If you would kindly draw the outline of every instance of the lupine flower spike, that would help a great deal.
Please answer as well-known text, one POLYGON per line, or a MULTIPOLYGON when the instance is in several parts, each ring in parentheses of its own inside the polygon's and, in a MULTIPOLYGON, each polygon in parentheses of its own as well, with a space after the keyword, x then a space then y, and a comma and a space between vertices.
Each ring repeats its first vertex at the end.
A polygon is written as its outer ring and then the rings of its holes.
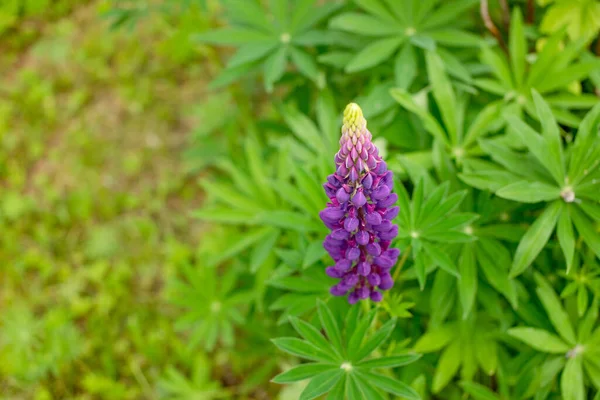
POLYGON ((400 251, 389 246, 398 233, 398 227, 390 222, 399 214, 399 207, 393 205, 398 201, 398 196, 391 192, 393 188, 393 175, 379 155, 377 147, 371 141, 372 137, 361 109, 357 104, 351 103, 345 109, 339 150, 335 157, 336 172, 328 176, 324 188, 330 200, 324 210, 320 212, 320 217, 331 232, 325 239, 324 247, 336 263, 325 270, 328 276, 341 280, 329 290, 336 296, 348 296, 349 303, 354 304, 359 300, 369 298, 375 302, 382 301, 381 290, 389 290, 394 284, 390 272, 391 268, 396 264, 400 251))

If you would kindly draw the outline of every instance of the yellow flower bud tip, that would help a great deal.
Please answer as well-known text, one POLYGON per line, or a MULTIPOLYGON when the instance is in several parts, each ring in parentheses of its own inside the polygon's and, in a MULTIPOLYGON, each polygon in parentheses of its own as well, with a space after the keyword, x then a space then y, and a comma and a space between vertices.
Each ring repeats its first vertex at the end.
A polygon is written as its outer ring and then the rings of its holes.
POLYGON ((343 125, 350 127, 361 127, 365 125, 365 121, 363 113, 361 108, 355 103, 349 103, 346 107, 344 111, 343 125))

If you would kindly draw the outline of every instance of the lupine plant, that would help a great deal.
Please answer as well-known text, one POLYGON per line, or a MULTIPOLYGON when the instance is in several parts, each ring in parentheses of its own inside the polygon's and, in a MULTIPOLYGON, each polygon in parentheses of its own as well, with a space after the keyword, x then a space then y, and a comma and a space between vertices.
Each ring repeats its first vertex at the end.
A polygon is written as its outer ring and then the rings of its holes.
MULTIPOLYGON (((139 399, 348 400, 600 400, 600 1, 591 0, 91 0, 113 24, 109 33, 132 41, 125 51, 101 53, 108 62, 82 76, 45 79, 68 64, 72 42, 59 36, 81 27, 58 20, 57 38, 32 45, 30 57, 0 58, 2 65, 33 64, 44 50, 62 60, 36 75, 26 69, 19 84, 0 88, 0 283, 0 387, 6 398, 139 399), (103 146, 93 146, 79 163, 95 165, 94 174, 117 170, 115 188, 109 180, 89 196, 54 189, 39 197, 36 184, 48 180, 75 190, 88 184, 87 176, 58 166, 62 147, 88 138, 79 131, 93 124, 74 118, 91 103, 104 113, 104 94, 128 105, 114 114, 124 130, 146 155, 156 143, 137 136, 160 131, 168 162, 141 164, 139 153, 127 150, 95 164, 103 146), (153 182, 146 199, 129 188, 136 181, 153 182), (147 256, 130 258, 134 241, 151 249, 147 256), (27 146, 20 121, 28 121, 26 133, 45 139, 27 146), (109 75, 119 90, 97 90, 109 75), (137 52, 150 39, 160 54, 137 52), (58 131, 58 143, 46 143, 46 136, 58 131), (133 67, 121 67, 122 59, 136 58, 133 67), (181 160, 189 168, 166 167, 181 160), (140 37, 151 25, 150 38, 140 37)), ((36 10, 77 1, 26 0, 0 4, 0 31, 14 37, 19 20, 41 15, 36 10)), ((38 36, 36 17, 23 27, 27 44, 38 36)), ((93 49, 103 49, 108 40, 89 40, 93 49)), ((76 52, 73 60, 97 60, 88 54, 76 52)), ((103 129, 95 135, 103 139, 112 129, 103 129)))

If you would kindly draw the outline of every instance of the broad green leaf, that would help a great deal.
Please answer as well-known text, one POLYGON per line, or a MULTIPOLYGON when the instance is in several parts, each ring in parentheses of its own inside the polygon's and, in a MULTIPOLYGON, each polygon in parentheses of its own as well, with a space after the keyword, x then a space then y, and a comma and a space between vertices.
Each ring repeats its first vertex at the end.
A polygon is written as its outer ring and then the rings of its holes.
MULTIPOLYGON (((436 48, 436 52, 440 57, 444 63, 444 67, 448 74, 469 84, 473 83, 470 71, 452 52, 440 48, 436 48)), ((460 85, 458 81, 454 83, 457 88, 461 88, 470 93, 474 93, 474 89, 470 87, 460 85)))
POLYGON ((556 164, 556 172, 560 184, 565 180, 565 162, 559 129, 551 109, 538 92, 532 89, 532 94, 538 116, 542 126, 542 131, 547 144, 549 152, 553 160, 556 164))
POLYGON ((593 252, 600 258, 600 235, 594 227, 592 223, 585 214, 580 211, 578 207, 570 207, 570 215, 574 223, 577 230, 583 239, 593 252))
POLYGON ((341 378, 344 373, 344 371, 340 369, 335 369, 337 370, 326 371, 319 374, 312 378, 309 383, 301 394, 299 400, 310 400, 314 399, 327 392, 336 385, 336 384, 341 378))
POLYGON ((512 262, 510 253, 500 241, 490 238, 479 238, 479 243, 476 251, 478 262, 487 280, 495 289, 506 297, 514 308, 517 308, 517 296, 516 287, 513 280, 509 278, 509 270, 512 262))
POLYGON ((431 83, 433 95, 441 112, 443 121, 452 144, 456 145, 458 140, 457 131, 457 121, 456 117, 457 111, 456 98, 451 84, 446 75, 443 63, 439 56, 433 52, 429 51, 426 54, 427 73, 431 83))
POLYGON ((460 384, 464 391, 470 395, 476 400, 501 400, 501 398, 487 387, 477 383, 473 382, 464 381, 460 383, 460 384))
POLYGON ((374 41, 356 54, 346 67, 346 71, 350 73, 360 71, 374 66, 380 63, 392 55, 400 46, 404 42, 405 38, 401 37, 394 37, 374 41))
POLYGON ((277 338, 271 340, 279 349, 290 354, 311 360, 328 363, 333 361, 329 355, 323 352, 313 345, 305 341, 295 338, 277 338))
POLYGON ((295 230, 301 232, 317 232, 323 229, 319 223, 303 214, 291 211, 277 210, 267 211, 260 212, 257 216, 257 220, 263 223, 276 227, 295 230))
POLYGON ((525 343, 531 347, 542 352, 551 353, 559 353, 566 354, 569 350, 569 346, 557 336, 552 334, 547 331, 541 329, 526 327, 517 327, 515 328, 510 328, 507 333, 517 339, 525 343))
POLYGON ((431 244, 427 241, 423 241, 423 246, 425 250, 428 255, 434 262, 438 266, 445 271, 453 275, 458 278, 462 278, 456 266, 450 257, 444 252, 438 248, 438 246, 431 244))
POLYGON ((359 351, 356 353, 352 359, 352 361, 359 361, 365 358, 386 341, 394 329, 396 325, 396 320, 397 319, 393 318, 388 321, 382 326, 361 346, 359 351))
POLYGON ((420 336, 420 337, 414 347, 413 350, 419 353, 426 353, 435 352, 443 348, 455 338, 457 334, 456 326, 448 324, 431 330, 420 336))
POLYGON ((557 331, 561 336, 565 340, 569 343, 574 345, 576 342, 575 334, 567 313, 563 307, 558 296, 550 284, 545 280, 541 274, 535 273, 535 279, 538 286, 536 292, 542 303, 550 320, 557 331))
POLYGON ((396 396, 399 396, 405 399, 412 400, 420 400, 420 397, 416 391, 408 385, 403 382, 394 379, 387 376, 377 374, 360 369, 357 374, 365 379, 368 383, 396 396))
POLYGON ((314 6, 315 0, 300 0, 295 4, 299 3, 292 13, 292 22, 290 28, 291 33, 294 34, 310 29, 326 18, 340 8, 343 4, 336 2, 326 3, 319 7, 314 6))
POLYGON ((237 22, 247 25, 250 25, 257 29, 266 31, 267 32, 273 32, 274 30, 264 10, 256 0, 224 0, 223 2, 227 10, 230 17, 237 22))
POLYGON ((593 132, 597 132, 600 121, 600 104, 597 104, 591 111, 587 113, 585 117, 579 126, 575 140, 569 167, 569 176, 573 182, 577 182, 582 175, 586 166, 582 164, 585 158, 584 155, 590 150, 590 142, 594 140, 595 136, 593 132))
POLYGON ((427 34, 420 34, 416 34, 409 37, 409 41, 415 46, 432 52, 436 50, 436 43, 434 39, 427 34))
POLYGON ((444 27, 450 23, 460 19, 461 14, 465 13, 470 8, 477 4, 478 0, 457 0, 459 1, 447 2, 441 2, 442 5, 429 15, 423 20, 421 29, 426 30, 433 30, 433 28, 444 27))
POLYGON ((403 89, 397 88, 390 91, 391 96, 406 109, 416 114, 421 119, 424 126, 428 133, 429 133, 437 139, 450 146, 450 144, 446 135, 438 122, 427 110, 416 104, 412 96, 403 89))
POLYGON ((510 274, 510 277, 514 277, 522 273, 535 259, 544 247, 551 235, 557 223, 561 208, 561 203, 557 201, 550 204, 542 213, 531 226, 520 241, 515 254, 510 274))
POLYGON ((597 356, 595 357, 584 357, 583 362, 583 366, 588 376, 592 382, 596 389, 600 388, 600 361, 597 356))
POLYGON ((561 88, 575 81, 581 80, 587 77, 592 72, 600 68, 600 61, 595 60, 591 62, 583 62, 571 65, 563 69, 557 74, 553 75, 553 79, 545 79, 536 86, 537 90, 541 93, 547 93, 561 88))
POLYGON ((458 270, 460 274, 461 279, 458 281, 459 295, 463 311, 462 319, 466 319, 471 312, 475 301, 477 290, 477 267, 475 259, 475 256, 472 245, 468 243, 463 246, 459 262, 458 270))
POLYGON ((418 360, 422 356, 418 354, 411 353, 407 354, 396 355, 378 358, 365 361, 358 363, 356 366, 369 369, 376 368, 393 368, 410 364, 418 360))
POLYGON ((499 118, 501 108, 499 103, 491 103, 481 110, 477 115, 467 130, 462 146, 466 148, 474 144, 477 139, 485 135, 493 124, 493 122, 499 118))
POLYGON ((558 240, 564 254, 567 266, 567 274, 570 272, 573 260, 575 248, 575 236, 573 230, 571 218, 570 219, 569 207, 565 205, 562 209, 557 226, 557 234, 558 240))
POLYGON ((191 39, 196 41, 213 44, 224 45, 242 45, 247 43, 266 42, 272 40, 272 36, 263 32, 251 29, 239 28, 223 28, 193 35, 191 39))
POLYGON ((229 59, 227 64, 228 68, 237 67, 244 64, 253 62, 266 56, 274 50, 279 45, 275 40, 267 42, 260 42, 252 43, 241 46, 235 54, 229 59))
POLYGON ((551 201, 560 198, 561 190, 560 188, 540 182, 530 182, 522 180, 503 187, 496 192, 498 196, 506 199, 526 203, 536 203, 544 201, 551 201))
POLYGON ((306 52, 295 46, 290 46, 290 52, 291 60, 298 69, 299 72, 314 82, 316 82, 318 78, 318 67, 313 57, 306 52))
POLYGON ((323 335, 312 325, 296 317, 290 316, 290 321, 295 330, 306 340, 321 351, 331 356, 331 360, 338 360, 341 355, 337 349, 333 348, 323 335))
POLYGON ((303 364, 292 368, 276 376, 272 380, 272 382, 280 384, 290 383, 307 379, 323 372, 334 369, 339 369, 339 367, 331 364, 313 363, 303 364))
POLYGON ((331 390, 328 395, 326 399, 329 400, 335 400, 343 398, 346 390, 346 382, 348 379, 348 375, 344 374, 331 390))
POLYGON ((408 90, 417 75, 418 65, 416 52, 414 48, 410 43, 406 43, 396 57, 394 64, 395 84, 401 89, 408 90))
POLYGON ((397 22, 393 15, 380 0, 353 0, 358 6, 366 11, 371 15, 376 16, 383 20, 389 21, 395 23, 397 22))
POLYGON ((461 363, 461 346, 459 341, 454 341, 443 351, 437 364, 432 384, 432 393, 439 393, 452 379, 458 371, 461 363))
POLYGON ((587 397, 587 392, 584 385, 584 380, 582 364, 582 357, 572 357, 567 362, 561 378, 561 392, 563 400, 585 400, 587 397))
POLYGON ((402 33, 402 27, 392 22, 387 21, 368 15, 357 13, 349 12, 337 16, 331 19, 329 23, 330 28, 339 29, 345 31, 367 36, 388 36, 397 35, 402 33))
POLYGON ((360 393, 360 397, 357 397, 357 400, 367 399, 372 400, 370 399, 377 400, 384 400, 388 399, 379 392, 374 388, 367 378, 360 374, 351 374, 350 376, 353 381, 355 381, 357 389, 360 393))
POLYGON ((309 244, 306 250, 302 266, 304 268, 308 268, 314 264, 320 259, 326 255, 326 251, 324 250, 323 245, 321 241, 313 241, 309 243, 309 244))
POLYGON ((286 64, 287 58, 287 50, 288 50, 286 46, 281 46, 278 50, 273 53, 265 60, 263 72, 264 72, 264 80, 265 88, 269 93, 272 92, 274 84, 282 77, 285 71, 286 64))
POLYGON ((260 243, 255 246, 251 254, 250 259, 250 271, 254 273, 261 267, 267 258, 273 251, 276 242, 280 235, 280 231, 276 229, 272 229, 267 232, 263 238, 258 240, 260 243))
POLYGON ((450 47, 478 47, 482 42, 481 38, 478 36, 466 31, 453 28, 446 28, 433 31, 427 34, 438 43, 450 47))
POLYGON ((509 90, 514 87, 510 71, 505 59, 495 51, 486 46, 482 47, 481 59, 483 63, 489 65, 492 69, 492 71, 496 76, 499 80, 502 86, 505 90, 509 90))
POLYGON ((358 360, 359 354, 366 335, 367 331, 371 325, 373 320, 375 316, 375 310, 373 310, 357 324, 355 330, 353 330, 347 344, 348 353, 348 357, 352 360, 358 360))
POLYGON ((494 338, 486 336, 484 333, 476 334, 474 342, 476 358, 482 370, 487 374, 491 376, 496 372, 498 361, 497 343, 494 338))
POLYGON ((525 73, 527 45, 523 27, 522 16, 519 7, 514 7, 510 27, 509 41, 510 59, 514 76, 516 87, 521 87, 523 82, 525 73))
POLYGON ((324 329, 328 337, 334 348, 342 352, 342 339, 341 332, 338 325, 336 320, 332 312, 329 308, 321 299, 317 300, 317 305, 319 318, 324 329))

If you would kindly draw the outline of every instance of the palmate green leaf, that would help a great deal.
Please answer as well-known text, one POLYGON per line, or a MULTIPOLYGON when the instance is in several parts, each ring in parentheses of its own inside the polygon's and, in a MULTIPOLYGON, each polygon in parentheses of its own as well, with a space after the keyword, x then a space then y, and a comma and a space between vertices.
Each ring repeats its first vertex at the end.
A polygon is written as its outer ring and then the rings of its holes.
POLYGON ((405 399, 412 400, 420 400, 421 398, 415 390, 406 384, 402 382, 383 375, 375 374, 377 373, 367 372, 366 370, 358 369, 356 373, 359 376, 369 383, 387 392, 405 399))
POLYGON ((392 55, 400 46, 405 41, 405 37, 393 37, 391 38, 381 39, 370 44, 360 51, 353 57, 345 68, 347 72, 355 72, 367 69, 371 67, 375 66, 392 55))
POLYGON ((410 353, 409 354, 405 354, 389 356, 380 358, 363 361, 357 364, 357 367, 368 368, 368 369, 379 368, 393 368, 410 364, 418 360, 421 356, 420 354, 410 353))
POLYGON ((272 254, 272 251, 281 233, 278 229, 271 229, 269 233, 265 233, 265 236, 259 240, 259 244, 255 246, 251 253, 249 266, 251 272, 255 273, 263 264, 269 255, 272 254))
POLYGON ((395 82, 399 89, 408 90, 417 75, 418 63, 416 51, 411 43, 406 43, 396 57, 394 64, 394 70, 395 82))
POLYGON ((228 60, 227 67, 230 68, 238 67, 238 66, 256 61, 270 54, 279 44, 276 40, 273 39, 270 41, 249 43, 241 46, 235 54, 228 60))
POLYGON ((587 166, 584 165, 585 155, 591 148, 591 142, 595 140, 594 132, 597 132, 598 126, 600 123, 600 104, 597 104, 591 111, 586 114, 578 129, 573 148, 568 171, 569 171, 569 175, 573 182, 578 182, 582 175, 584 170, 587 166))
POLYGON ((458 333, 456 324, 446 324, 433 329, 420 336, 420 337, 414 347, 414 351, 421 353, 429 353, 438 351, 443 348, 455 338, 458 333))
POLYGON ((291 383, 298 381, 304 380, 312 377, 318 374, 326 371, 340 368, 336 365, 319 363, 310 363, 308 364, 303 364, 295 367, 276 376, 272 380, 272 382, 280 384, 291 383))
POLYGON ((476 335, 474 345, 475 345, 474 349, 477 360, 482 370, 489 375, 493 375, 496 371, 498 363, 498 353, 496 341, 482 333, 483 334, 476 335))
POLYGON ((343 398, 346 390, 346 383, 349 378, 348 375, 343 375, 341 378, 331 390, 328 395, 326 399, 329 400, 333 400, 343 398))
POLYGON ((495 50, 493 50, 486 46, 482 46, 481 54, 480 58, 483 63, 489 65, 492 69, 493 74, 497 77, 504 91, 509 91, 514 86, 509 67, 504 57, 503 57, 495 50))
POLYGON ((585 400, 587 397, 587 392, 584 385, 584 380, 582 364, 582 357, 572 357, 567 362, 561 378, 561 392, 563 400, 585 400))
POLYGON ((366 377, 360 374, 350 374, 349 377, 353 385, 349 389, 349 399, 352 400, 356 399, 357 400, 365 399, 382 400, 386 399, 383 395, 374 388, 366 377))
POLYGON ((581 80, 588 76, 592 72, 600 68, 600 62, 593 60, 595 61, 582 62, 569 66, 563 69, 558 73, 553 75, 553 79, 546 79, 535 87, 541 93, 545 93, 562 88, 562 87, 566 86, 572 82, 581 80))
MULTIPOLYGON (((367 332, 372 323, 375 316, 375 310, 372 310, 368 315, 359 321, 347 321, 346 328, 347 326, 347 339, 348 357, 352 360, 358 359, 358 355, 364 341, 367 332), (354 330, 352 324, 356 324, 354 330), (348 337, 350 333, 350 337, 348 337)), ((349 315, 352 315, 350 311, 349 315)))
POLYGON ((372 15, 391 22, 397 22, 393 15, 380 0, 355 0, 354 2, 361 8, 368 12, 368 13, 372 15))
POLYGON ((318 81, 318 67, 313 57, 304 51, 297 47, 293 46, 290 49, 290 55, 292 61, 298 69, 299 72, 314 82, 318 81))
POLYGON ((542 132, 548 146, 549 153, 551 154, 553 160, 558 166, 557 173, 559 177, 559 183, 564 181, 565 173, 565 158, 563 152, 560 132, 555 118, 549 105, 535 89, 532 90, 532 95, 536 108, 538 116, 542 126, 542 132))
POLYGON ((484 238, 480 237, 476 249, 476 254, 478 263, 482 270, 488 282, 510 302, 514 309, 518 307, 516 285, 513 280, 509 278, 509 270, 512 262, 510 253, 500 241, 490 238, 484 238))
POLYGON ((306 250, 302 264, 302 268, 307 268, 311 266, 326 255, 326 252, 321 241, 313 241, 309 243, 309 244, 306 250))
POLYGON ((338 381, 342 378, 344 371, 338 368, 339 369, 328 371, 322 372, 311 379, 309 383, 301 394, 299 400, 311 400, 318 397, 323 394, 328 392, 331 388, 335 386, 338 381))
POLYGON ((269 33, 274 31, 269 20, 267 19, 266 14, 261 6, 254 0, 244 1, 246 0, 223 0, 224 4, 231 19, 242 24, 251 26, 259 30, 265 31, 269 33))
MULTIPOLYGON (((440 57, 444 63, 444 67, 447 73, 451 76, 456 78, 469 84, 473 84, 471 73, 467 67, 451 52, 444 49, 438 47, 435 51, 440 57)), ((464 90, 469 93, 475 94, 476 92, 473 87, 460 85, 460 82, 455 82, 455 86, 464 90)))
POLYGON ((541 274, 535 273, 535 279, 538 286, 536 292, 542 303, 550 320, 557 331, 565 341, 573 345, 576 343, 576 340, 574 331, 568 315, 562 306, 559 299, 554 290, 541 274))
POLYGON ((569 350, 569 346, 558 337, 542 329, 526 327, 517 327, 515 328, 510 328, 507 332, 509 335, 525 343, 531 347, 537 350, 548 353, 555 353, 566 354, 569 350))
POLYGON ((292 12, 291 32, 294 34, 305 31, 312 28, 339 9, 344 4, 337 2, 326 3, 321 6, 314 8, 315 0, 300 0, 294 4, 296 4, 296 8, 292 12))
POLYGON ((520 241, 515 254, 510 274, 510 277, 514 277, 522 273, 534 260, 544 247, 551 235, 557 223, 561 208, 561 202, 555 201, 548 206, 531 226, 520 241))
POLYGON ((490 103, 480 111, 468 128, 463 141, 463 146, 468 147, 475 144, 476 140, 488 133, 490 128, 493 124, 500 117, 501 103, 490 103))
POLYGON ((544 201, 551 201, 560 198, 561 190, 560 188, 540 182, 530 182, 522 180, 510 184, 499 189, 496 193, 498 196, 506 199, 526 203, 536 203, 544 201))

